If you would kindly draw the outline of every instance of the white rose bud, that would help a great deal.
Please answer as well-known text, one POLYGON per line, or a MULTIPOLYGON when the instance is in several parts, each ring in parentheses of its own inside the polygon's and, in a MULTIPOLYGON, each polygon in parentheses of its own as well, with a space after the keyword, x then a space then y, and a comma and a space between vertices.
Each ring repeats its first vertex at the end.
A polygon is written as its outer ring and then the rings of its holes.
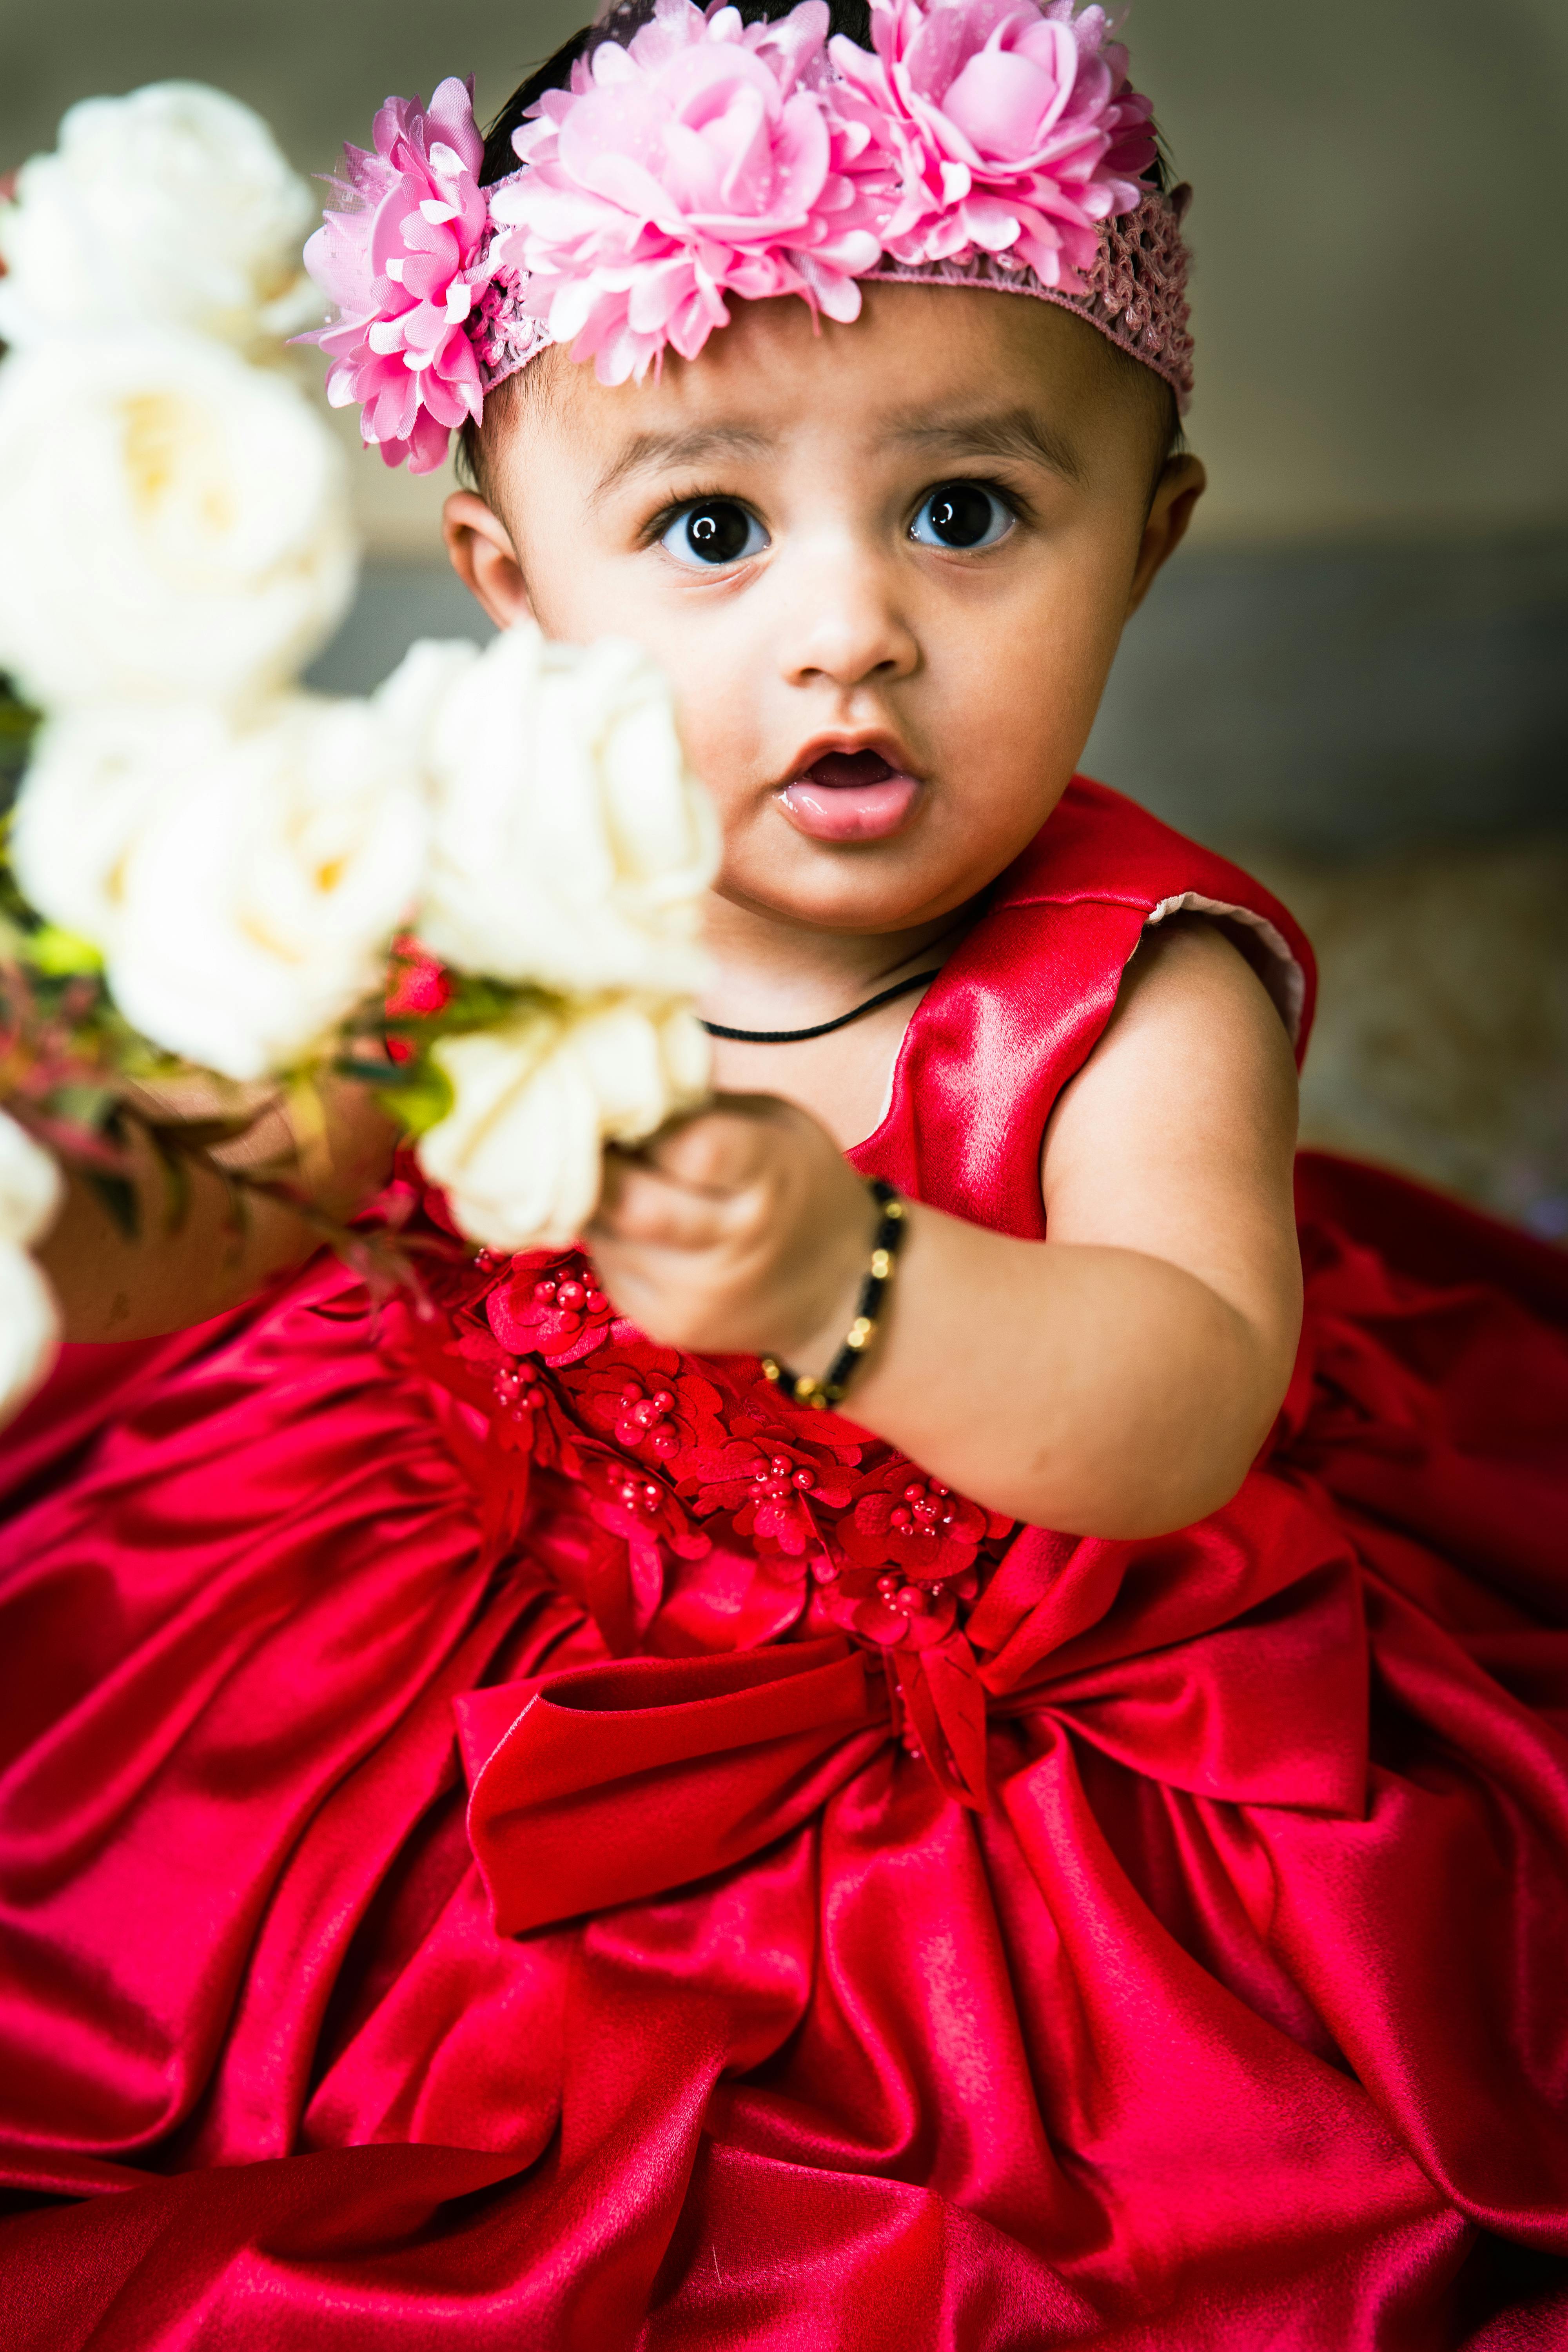
POLYGON ((677 1111, 699 1102, 706 1087, 709 1058, 706 1037, 694 1015, 683 1006, 647 1007, 625 1000, 571 1012, 537 1011, 500 1027, 444 1039, 432 1055, 454 1089, 454 1108, 419 1141, 418 1159, 426 1176, 445 1190, 458 1228, 476 1242, 506 1252, 568 1244, 584 1229, 600 1197, 602 1143, 640 1140, 677 1111))
POLYGON ((698 940, 700 897, 717 868, 720 843, 714 810, 684 761, 668 687, 654 663, 634 645, 608 638, 585 648, 552 645, 531 625, 521 625, 466 662, 449 660, 441 694, 430 647, 415 647, 419 688, 433 704, 427 750, 435 795, 435 850, 417 929, 433 952, 459 969, 572 992, 626 988, 673 995, 695 990, 703 976, 698 940))
POLYGON ((0 1424, 10 1418, 37 1389, 53 1364, 59 1337, 59 1313, 47 1282, 26 1250, 0 1243, 0 1424))
POLYGON ((7 359, 0 374, 0 660, 29 698, 48 709, 98 701, 201 698, 235 704, 289 679, 336 627, 353 593, 356 567, 343 457, 325 421, 297 386, 208 341, 164 337, 44 347, 7 359), (91 519, 79 529, 61 529, 60 484, 69 484, 72 513, 91 519))
POLYGON ((273 701, 256 722, 242 727, 206 709, 78 713, 46 727, 19 798, 14 856, 20 887, 46 918, 89 939, 105 956, 110 989, 125 1017, 156 1043, 236 1080, 254 1079, 298 1066, 384 977, 389 943, 412 907, 427 841, 427 814, 415 758, 374 705, 294 695, 273 701))
POLYGON ((64 1186, 55 1162, 10 1116, 0 1109, 0 1423, 8 1418, 37 1386, 52 1362, 58 1337, 58 1311, 46 1279, 27 1253, 27 1245, 41 1237, 58 1212, 64 1186))
POLYGON ((265 122, 242 102, 201 84, 169 81, 121 97, 89 99, 71 108, 61 122, 56 152, 28 160, 18 174, 14 203, 0 207, 0 337, 19 350, 43 339, 79 338, 89 321, 96 335, 158 327, 194 331, 248 349, 307 325, 321 306, 302 269, 301 247, 316 211, 309 188, 290 167, 265 122))
POLYGON ((42 1237, 58 1211, 64 1188, 57 1162, 14 1118, 0 1108, 0 1245, 26 1247, 42 1237))

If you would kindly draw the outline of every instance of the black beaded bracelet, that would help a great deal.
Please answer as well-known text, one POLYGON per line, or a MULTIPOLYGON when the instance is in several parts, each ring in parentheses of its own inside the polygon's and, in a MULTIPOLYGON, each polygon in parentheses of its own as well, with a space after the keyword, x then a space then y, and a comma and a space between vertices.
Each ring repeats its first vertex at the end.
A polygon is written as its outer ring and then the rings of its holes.
POLYGON ((893 1186, 874 1178, 868 1188, 881 1212, 854 1319, 843 1343, 822 1380, 794 1372, 774 1357, 764 1355, 761 1360, 763 1374, 794 1403, 827 1410, 840 1403, 877 1333, 885 1293, 891 1278, 906 1227, 906 1205, 893 1186))

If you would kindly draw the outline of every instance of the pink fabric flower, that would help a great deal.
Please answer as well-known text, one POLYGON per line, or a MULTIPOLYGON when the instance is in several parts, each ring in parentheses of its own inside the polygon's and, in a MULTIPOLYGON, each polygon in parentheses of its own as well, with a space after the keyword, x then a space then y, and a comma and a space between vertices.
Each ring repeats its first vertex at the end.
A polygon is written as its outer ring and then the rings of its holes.
POLYGON ((609 384, 641 376, 668 344, 690 360, 728 317, 726 293, 752 299, 798 294, 836 320, 853 320, 861 306, 857 277, 876 264, 891 185, 867 124, 831 113, 821 93, 828 11, 824 0, 805 0, 784 19, 744 26, 735 7, 698 8, 690 0, 659 0, 656 16, 624 47, 607 40, 574 68, 572 90, 547 93, 512 142, 526 169, 491 195, 498 259, 528 277, 521 302, 609 384))
POLYGON ((552 342, 564 342, 608 384, 641 377, 668 346, 692 359, 731 315, 726 299, 797 295, 839 321, 859 315, 861 278, 933 273, 956 281, 1033 271, 1026 289, 1082 305, 1096 326, 1169 380, 1184 403, 1192 380, 1179 205, 1140 179, 1155 157, 1149 101, 1127 86, 1127 60, 1102 6, 1067 0, 870 0, 875 54, 828 33, 826 0, 802 0, 784 19, 746 25, 724 0, 656 0, 655 15, 625 44, 607 37, 574 66, 570 89, 547 92, 513 138, 519 172, 481 190, 482 143, 471 113, 471 84, 445 80, 430 104, 389 99, 375 120, 375 152, 345 149, 344 202, 306 247, 310 270, 338 307, 332 322, 311 337, 330 354, 329 398, 362 405, 364 440, 419 473, 443 461, 452 427, 481 415, 484 394, 552 342))
POLYGON ((829 47, 840 79, 830 91, 834 111, 896 161, 900 189, 881 229, 884 247, 897 260, 910 264, 966 259, 982 250, 1006 268, 1032 268, 1045 287, 1072 286, 1095 266, 1100 221, 1134 210, 1148 192, 1137 180, 1155 157, 1149 100, 1128 89, 1126 51, 1109 38, 1110 21, 1098 5, 1074 16, 1072 0, 871 0, 875 57, 840 36, 829 47))
POLYGON ((406 459, 412 473, 431 472, 446 458, 451 429, 482 412, 481 370, 466 324, 489 279, 489 224, 485 193, 478 181, 484 146, 472 113, 472 83, 447 79, 425 110, 418 100, 388 100, 374 120, 374 152, 345 147, 345 177, 335 184, 346 209, 330 212, 305 248, 306 267, 339 313, 328 327, 300 340, 317 341, 329 356, 328 397, 333 405, 363 404, 363 437, 393 467, 406 459))

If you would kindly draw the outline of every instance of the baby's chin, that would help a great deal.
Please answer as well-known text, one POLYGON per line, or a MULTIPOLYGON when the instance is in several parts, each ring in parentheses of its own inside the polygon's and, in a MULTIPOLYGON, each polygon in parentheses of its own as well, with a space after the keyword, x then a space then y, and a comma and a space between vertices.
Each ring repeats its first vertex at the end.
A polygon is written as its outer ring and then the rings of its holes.
POLYGON ((874 838, 824 840, 798 830, 774 803, 758 823, 729 840, 715 895, 733 905, 785 927, 868 937, 917 928, 961 906, 992 877, 955 846, 938 840, 921 816, 900 830, 874 838))

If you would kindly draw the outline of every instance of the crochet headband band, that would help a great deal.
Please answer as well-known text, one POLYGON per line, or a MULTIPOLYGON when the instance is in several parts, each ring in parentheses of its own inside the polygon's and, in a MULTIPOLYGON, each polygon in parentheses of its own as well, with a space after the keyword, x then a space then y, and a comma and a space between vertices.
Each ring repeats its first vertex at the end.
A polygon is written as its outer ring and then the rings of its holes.
POLYGON ((826 0, 803 0, 784 17, 746 25, 731 5, 631 0, 572 71, 570 89, 547 91, 512 136, 519 170, 486 187, 470 83, 443 81, 430 103, 389 99, 375 119, 374 153, 347 147, 342 199, 306 247, 306 263, 337 313, 314 337, 330 357, 329 399, 361 407, 364 440, 419 473, 443 462, 451 430, 482 415, 484 394, 552 342, 565 344, 608 384, 640 376, 669 348, 690 360, 729 316, 725 299, 797 295, 836 321, 858 317, 861 281, 969 285, 1033 296, 1074 310, 1170 384, 1184 410, 1193 382, 1181 222, 1188 191, 1163 192, 1146 177, 1156 161, 1149 100, 1132 90, 1103 8, 1049 0, 871 0, 873 52, 829 33, 826 0))

